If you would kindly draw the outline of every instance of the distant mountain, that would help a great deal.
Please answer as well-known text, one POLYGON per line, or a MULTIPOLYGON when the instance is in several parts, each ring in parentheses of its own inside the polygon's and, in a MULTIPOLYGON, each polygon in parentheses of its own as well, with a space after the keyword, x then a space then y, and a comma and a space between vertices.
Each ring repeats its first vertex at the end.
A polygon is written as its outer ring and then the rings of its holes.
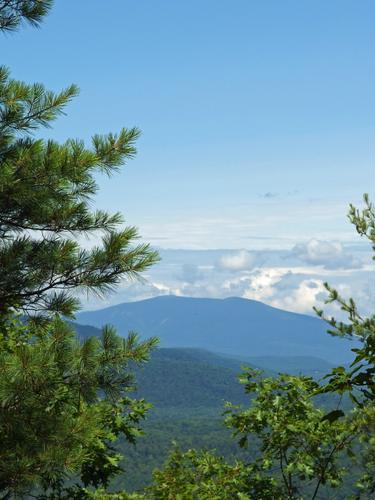
MULTIPOLYGON (((133 367, 136 376, 138 391, 140 396, 153 404, 156 411, 166 411, 171 416, 182 409, 185 417, 187 409, 193 413, 205 413, 211 408, 217 409, 222 408, 224 400, 230 400, 236 403, 244 402, 248 400, 243 387, 238 381, 238 375, 243 371, 242 367, 245 363, 241 360, 219 355, 202 349, 186 348, 157 348, 152 353, 149 361, 140 367, 133 367)), ((91 336, 100 336, 102 332, 98 328, 71 322, 81 340, 91 336)), ((277 375, 269 369, 265 369, 265 375, 277 375)))
MULTIPOLYGON (((241 353, 234 357, 227 354, 219 354, 196 348, 159 348, 152 351, 151 359, 140 368, 135 368, 138 390, 138 395, 153 405, 143 426, 146 436, 138 440, 136 447, 131 447, 122 439, 118 444, 119 450, 125 457, 122 465, 126 473, 117 477, 111 485, 114 490, 126 488, 131 491, 145 486, 151 482, 152 469, 162 466, 167 457, 173 442, 177 442, 180 449, 197 448, 213 449, 228 460, 241 459, 248 460, 248 450, 239 450, 236 440, 231 437, 231 431, 224 426, 222 415, 225 401, 230 401, 235 404, 250 405, 251 396, 245 392, 237 377, 243 370, 244 365, 263 368, 266 376, 276 375, 276 372, 301 373, 318 377, 328 372, 331 366, 327 361, 309 356, 247 356, 241 353)), ((77 332, 79 338, 83 339, 93 335, 100 336, 101 330, 93 326, 71 323, 77 332)), ((336 407, 337 401, 330 396, 321 398, 321 404, 327 404, 327 408, 336 407)), ((87 316, 81 314, 79 320, 87 322, 87 316)), ((182 320, 183 332, 188 328, 182 320)), ((224 306, 228 301, 216 301, 224 306)), ((123 329, 121 333, 126 334, 128 329, 123 329)), ((129 328, 136 327, 134 321, 129 328)), ((329 335, 323 333, 324 340, 329 335)), ((148 300, 142 304, 147 306, 148 300)), ((181 305, 180 298, 176 301, 181 305)), ((157 332, 152 330, 149 335, 157 332)))
POLYGON ((84 312, 77 315, 77 321, 82 324, 100 327, 106 324, 113 324, 121 335, 126 335, 129 330, 135 330, 144 338, 154 335, 160 338, 162 347, 193 347, 240 357, 245 360, 253 357, 286 356, 293 357, 298 356, 315 357, 330 363, 346 363, 352 359, 351 349, 355 345, 349 341, 332 337, 326 333, 327 325, 321 320, 312 316, 293 313, 277 309, 256 301, 239 298, 217 299, 204 299, 168 296, 162 296, 146 300, 121 304, 100 310, 84 312))
MULTIPOLYGON (((267 375, 277 375, 277 373, 288 373, 292 375, 302 374, 319 378, 328 373, 335 365, 320 358, 309 356, 269 356, 247 357, 239 355, 229 355, 211 352, 205 349, 193 348, 160 348, 153 352, 151 360, 160 360, 164 363, 171 361, 174 363, 204 363, 216 367, 222 367, 227 369, 234 370, 237 374, 241 372, 243 366, 248 366, 262 370, 267 375)), ((101 330, 96 327, 71 322, 80 339, 84 339, 91 336, 101 336, 101 330)))
POLYGON ((86 339, 86 338, 95 336, 96 337, 100 337, 101 333, 101 329, 99 328, 88 325, 84 325, 69 321, 71 325, 76 331, 79 339, 82 340, 86 339))

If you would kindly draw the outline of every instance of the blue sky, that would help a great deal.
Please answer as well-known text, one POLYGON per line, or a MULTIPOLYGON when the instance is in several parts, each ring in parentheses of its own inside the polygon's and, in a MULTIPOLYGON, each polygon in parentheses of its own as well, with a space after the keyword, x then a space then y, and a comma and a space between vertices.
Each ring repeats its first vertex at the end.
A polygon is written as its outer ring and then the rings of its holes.
MULTIPOLYGON (((188 248, 199 269, 203 251, 218 249, 285 252, 314 240, 334 243, 333 256, 339 243, 345 247, 358 239, 346 219, 348 202, 360 203, 363 191, 372 193, 375 176, 375 91, 375 3, 371 0, 262 1, 258 0, 191 0, 187 2, 172 0, 109 0, 58 0, 40 30, 26 29, 1 39, 1 62, 10 67, 14 77, 30 82, 39 80, 55 91, 73 82, 80 86, 81 94, 46 135, 61 140, 71 136, 89 139, 92 134, 118 130, 123 126, 139 126, 143 133, 137 158, 112 180, 100 179, 101 191, 97 199, 100 207, 123 212, 128 222, 137 225, 145 239, 158 247, 180 250, 180 265, 182 270, 188 248)), ((168 260, 155 273, 165 268, 164 285, 169 289, 172 281, 168 260)))

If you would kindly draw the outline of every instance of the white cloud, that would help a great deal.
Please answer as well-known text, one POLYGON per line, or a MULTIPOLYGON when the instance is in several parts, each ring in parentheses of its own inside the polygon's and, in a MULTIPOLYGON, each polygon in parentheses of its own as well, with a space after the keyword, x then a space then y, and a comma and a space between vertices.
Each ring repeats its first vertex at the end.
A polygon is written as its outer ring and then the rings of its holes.
POLYGON ((319 295, 325 291, 325 290, 322 280, 308 279, 300 282, 295 290, 289 290, 280 296, 276 295, 270 302, 271 305, 278 308, 301 313, 311 313, 314 306, 318 306, 319 295))
POLYGON ((274 285, 277 284, 286 272, 288 272, 283 269, 271 268, 265 268, 267 269, 258 270, 251 278, 248 289, 244 291, 243 297, 245 298, 257 300, 262 301, 266 301, 272 297, 274 293, 274 285))
POLYGON ((246 237, 257 238, 252 240, 252 249, 272 248, 277 250, 281 248, 288 249, 291 242, 296 243, 314 237, 321 240, 329 240, 333 236, 341 241, 356 241, 356 235, 345 216, 347 209, 347 199, 332 199, 332 197, 308 199, 294 192, 274 196, 277 192, 270 191, 264 193, 267 197, 257 196, 244 203, 235 203, 226 205, 225 216, 218 205, 202 212, 202 207, 191 207, 188 213, 177 210, 162 219, 157 215, 150 213, 134 220, 143 238, 155 245, 178 249, 199 249, 242 248, 246 237))
POLYGON ((230 295, 234 295, 249 299, 263 302, 278 308, 303 313, 311 314, 313 306, 321 305, 322 292, 324 292, 323 280, 315 278, 306 277, 306 275, 293 272, 290 268, 268 268, 258 269, 249 274, 226 280, 221 287, 225 291, 224 296, 230 295))
POLYGON ((233 271, 248 270, 254 267, 259 259, 255 253, 251 253, 245 250, 240 250, 240 251, 226 255, 223 255, 219 260, 218 267, 225 270, 233 271))
POLYGON ((254 300, 265 301, 273 295, 273 286, 278 282, 285 272, 284 270, 268 268, 264 269, 255 269, 252 273, 228 279, 222 284, 222 288, 227 295, 238 296, 254 300))
MULTIPOLYGON (((313 314, 312 306, 323 307, 330 314, 337 316, 341 313, 333 306, 323 306, 326 295, 322 282, 327 281, 345 297, 353 296, 364 314, 373 313, 373 296, 375 295, 374 264, 355 268, 334 267, 332 259, 335 254, 339 260, 348 253, 346 245, 333 244, 318 240, 306 243, 298 246, 299 257, 291 255, 291 250, 254 251, 246 250, 221 250, 209 251, 173 250, 163 251, 163 260, 148 271, 143 282, 123 282, 114 294, 108 296, 104 302, 90 299, 90 303, 84 302, 84 308, 93 309, 123 302, 140 300, 166 294, 200 297, 221 298, 236 296, 260 301, 276 307, 302 313, 313 314)), ((350 251, 354 258, 364 262, 369 252, 364 253, 362 248, 351 247, 350 251)))
POLYGON ((183 282, 192 283, 190 284, 196 283, 205 278, 203 270, 205 270, 204 266, 200 266, 188 263, 183 263, 179 271, 175 277, 183 282))
POLYGON ((360 261, 346 251, 340 242, 330 241, 325 241, 316 239, 312 239, 308 241, 309 242, 296 244, 291 251, 291 255, 297 258, 302 262, 313 265, 320 265, 329 269, 352 268, 362 267, 360 261))

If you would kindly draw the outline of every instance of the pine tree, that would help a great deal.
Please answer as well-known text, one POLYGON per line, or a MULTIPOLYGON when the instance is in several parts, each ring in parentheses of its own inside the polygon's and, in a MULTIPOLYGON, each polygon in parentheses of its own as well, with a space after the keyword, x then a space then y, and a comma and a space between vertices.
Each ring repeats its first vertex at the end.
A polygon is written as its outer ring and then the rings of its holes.
POLYGON ((18 28, 22 21, 25 21, 34 26, 38 26, 45 15, 47 14, 51 7, 53 2, 52 0, 0 0, 0 30, 5 31, 11 31, 18 28))
POLYGON ((111 290, 123 277, 134 278, 157 260, 157 254, 144 244, 131 246, 138 235, 134 227, 119 229, 123 218, 117 213, 111 215, 101 210, 93 211, 90 206, 91 198, 98 189, 93 175, 98 171, 110 175, 122 164, 136 154, 135 141, 139 135, 137 128, 122 129, 120 133, 93 137, 91 149, 86 148, 81 140, 69 140, 62 144, 49 140, 37 139, 29 134, 41 127, 46 127, 62 112, 65 106, 77 93, 77 88, 73 85, 57 94, 48 91, 40 84, 30 85, 11 79, 7 70, 3 66, 0 70, 0 160, 1 164, 0 181, 0 266, 3 271, 0 277, 0 308, 3 313, 14 308, 20 309, 24 312, 46 311, 71 316, 79 305, 73 293, 77 290, 101 293, 111 290), (102 244, 91 250, 82 249, 76 237, 89 234, 102 234, 102 244))
POLYGON ((130 333, 127 339, 120 339, 110 327, 103 328, 102 338, 89 338, 80 343, 71 327, 58 317, 43 324, 23 323, 13 317, 2 325, 0 347, 0 495, 24 496, 37 488, 49 496, 60 494, 69 475, 77 475, 85 486, 107 486, 111 476, 120 471, 119 462, 121 458, 114 446, 116 439, 122 435, 132 444, 141 433, 140 423, 149 407, 145 400, 130 398, 130 392, 134 387, 134 380, 129 368, 148 359, 150 351, 158 342, 153 338, 140 343, 135 333, 130 333))
MULTIPOLYGON (((75 332, 61 317, 72 317, 79 306, 77 292, 92 292, 100 295, 111 290, 123 279, 135 279, 159 258, 147 244, 134 244, 138 234, 134 227, 122 227, 122 215, 91 210, 91 201, 98 188, 94 177, 98 172, 110 175, 136 153, 135 142, 139 135, 138 128, 122 129, 119 133, 93 137, 90 149, 80 140, 69 140, 62 144, 35 136, 39 129, 51 125, 78 91, 75 84, 56 94, 48 90, 41 84, 27 84, 11 78, 8 69, 0 66, 0 443, 0 494, 4 498, 21 497, 32 491, 41 498, 61 497, 65 479, 73 474, 87 487, 107 486, 111 476, 119 471, 119 457, 112 443, 121 435, 131 443, 141 433, 140 424, 149 406, 146 402, 129 397, 134 385, 131 368, 147 359, 157 339, 140 342, 136 334, 130 333, 127 339, 120 339, 111 328, 104 328, 101 337, 78 341, 75 332), (80 247, 79 237, 89 234, 100 242, 90 250, 80 247)), ((0 0, 0 31, 14 30, 24 21, 37 26, 51 7, 52 1, 36 0, 32 1, 0 0)), ((77 486, 77 498, 82 494, 77 486)))

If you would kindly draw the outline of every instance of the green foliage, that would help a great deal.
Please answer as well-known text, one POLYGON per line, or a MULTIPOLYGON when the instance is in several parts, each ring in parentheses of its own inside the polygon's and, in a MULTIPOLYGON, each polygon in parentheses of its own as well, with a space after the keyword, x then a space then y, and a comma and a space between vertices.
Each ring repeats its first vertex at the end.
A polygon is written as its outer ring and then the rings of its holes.
POLYGON ((72 487, 66 488, 62 493, 55 497, 53 496, 47 497, 51 500, 119 500, 139 500, 148 498, 142 493, 135 493, 129 494, 125 492, 113 493, 108 492, 103 488, 101 488, 94 490, 83 488, 77 485, 72 487))
POLYGON ((110 484, 111 489, 115 491, 125 489, 129 491, 138 490, 152 484, 152 473, 154 469, 161 469, 168 458, 172 444, 175 443, 182 452, 192 449, 215 450, 215 454, 223 458, 229 463, 246 458, 246 452, 240 449, 231 436, 230 430, 226 428, 220 415, 220 410, 202 411, 199 415, 195 415, 186 408, 185 414, 169 411, 167 415, 163 413, 154 417, 155 407, 150 410, 143 428, 145 435, 137 441, 136 446, 130 448, 125 441, 119 440, 118 449, 124 457, 121 463, 124 472, 113 478, 110 484))
MULTIPOLYGON (((362 425, 361 443, 362 449, 361 465, 363 473, 357 485, 361 492, 375 493, 375 480, 373 472, 375 468, 375 405, 375 316, 362 317, 353 298, 345 299, 333 288, 326 284, 326 288, 329 293, 326 303, 335 303, 347 316, 348 322, 337 321, 334 317, 328 318, 322 310, 317 310, 318 315, 326 320, 331 327, 329 334, 355 339, 360 342, 360 346, 352 349, 356 356, 348 369, 341 366, 335 368, 324 378, 329 380, 318 392, 322 393, 334 393, 344 394, 348 393, 352 401, 361 409, 362 425)), ((359 210, 350 204, 349 219, 356 228, 359 235, 368 239, 375 253, 375 208, 366 193, 364 197, 364 210, 359 210)), ((331 420, 335 419, 338 415, 331 415, 331 420)))
POLYGON ((194 450, 190 450, 183 454, 176 449, 171 455, 166 466, 163 471, 155 471, 154 476, 155 485, 148 489, 148 497, 153 499, 188 500, 196 499, 209 500, 230 500, 234 499, 243 500, 248 500, 255 498, 262 500, 270 498, 280 498, 278 489, 273 479, 264 475, 262 471, 252 467, 245 466, 243 462, 237 462, 232 465, 227 464, 223 459, 207 452, 198 452, 194 450))
POLYGON ((171 412, 181 409, 181 414, 185 417, 196 414, 202 411, 206 412, 210 409, 214 409, 217 415, 219 415, 225 401, 230 399, 234 402, 245 402, 245 396, 242 389, 237 382, 237 377, 241 370, 241 363, 234 360, 228 360, 228 366, 220 365, 221 360, 225 361, 225 358, 212 354, 205 359, 198 350, 176 349, 159 349, 154 352, 150 362, 137 372, 138 387, 141 394, 154 405, 156 411, 162 409, 165 417, 171 412), (233 367, 229 366, 229 362, 233 362, 233 367))
MULTIPOLYGON (((331 327, 329 334, 354 339, 360 341, 360 347, 352 349, 355 354, 355 358, 352 363, 349 370, 341 366, 334 369, 327 376, 328 382, 323 389, 324 392, 337 392, 342 394, 348 392, 351 398, 356 404, 362 406, 370 401, 375 402, 375 314, 365 318, 359 313, 356 303, 352 298, 346 300, 333 288, 326 283, 326 289, 330 293, 326 303, 336 303, 348 318, 348 324, 333 318, 327 318, 322 310, 316 310, 319 316, 324 318, 331 327)), ((349 218, 359 234, 369 240, 375 253, 375 207, 370 201, 368 195, 364 195, 365 208, 361 211, 350 205, 349 218)))
MULTIPOLYGON (((240 494, 248 498, 287 498, 291 499, 308 498, 314 499, 323 494, 325 499, 333 497, 332 489, 343 488, 345 476, 350 474, 351 484, 349 498, 370 498, 375 492, 374 472, 375 464, 374 350, 375 328, 375 315, 365 319, 361 316, 353 299, 346 300, 327 284, 329 295, 327 303, 337 303, 348 316, 348 324, 324 316, 323 311, 317 311, 331 326, 331 334, 360 340, 360 347, 353 349, 355 358, 349 369, 337 366, 325 377, 330 380, 323 386, 309 377, 281 375, 277 378, 262 378, 257 370, 248 370, 242 378, 247 393, 254 396, 248 408, 228 404, 226 423, 240 439, 239 444, 250 451, 249 460, 240 462, 250 483, 237 485, 231 493, 231 499, 240 494), (337 407, 327 411, 314 405, 314 398, 323 394, 341 395, 337 407), (345 413, 341 406, 341 399, 348 393, 357 407, 345 413), (255 485, 260 486, 256 494, 249 489, 255 485)), ((172 454, 164 470, 155 474, 156 485, 151 488, 158 498, 205 498, 205 488, 211 488, 221 481, 221 474, 230 481, 231 473, 230 465, 212 456, 190 451, 184 454, 172 454), (209 467, 208 463, 216 464, 214 473, 209 467), (209 470, 209 477, 201 473, 209 470), (196 484, 193 478, 199 478, 196 484)), ((351 206, 349 217, 359 233, 370 240, 375 251, 375 208, 365 195, 365 209, 361 212, 351 206)), ((210 495, 216 495, 215 489, 210 489, 210 495)))
POLYGON ((38 26, 44 17, 48 12, 52 6, 53 2, 52 0, 0 0, 0 31, 13 31, 24 21, 34 26, 38 26))
MULTIPOLYGON (((139 135, 138 128, 122 129, 118 134, 94 135, 90 148, 78 140, 68 140, 63 144, 36 138, 33 134, 42 127, 49 127, 79 90, 73 85, 59 93, 50 92, 41 84, 28 84, 12 79, 7 68, 0 67, 0 459, 0 492, 4 498, 24 496, 31 492, 41 499, 189 499, 278 499, 317 498, 320 493, 331 496, 332 489, 341 488, 348 469, 344 462, 361 468, 356 499, 375 492, 373 471, 375 464, 375 387, 374 383, 375 317, 362 318, 353 299, 346 300, 327 284, 328 302, 336 302, 348 316, 348 324, 327 317, 332 334, 359 340, 362 347, 353 349, 356 356, 349 370, 343 367, 333 368, 324 387, 310 377, 282 375, 276 378, 263 378, 250 369, 243 377, 246 391, 252 398, 250 407, 227 405, 226 425, 233 431, 246 457, 231 463, 209 451, 173 451, 163 470, 155 471, 153 484, 142 493, 107 493, 111 478, 119 472, 121 456, 115 446, 119 437, 123 443, 134 443, 142 433, 140 424, 150 406, 142 399, 131 398, 129 394, 135 387, 131 371, 135 365, 146 361, 157 340, 141 342, 132 331, 126 340, 119 338, 111 327, 104 327, 101 338, 86 338, 81 343, 61 316, 72 317, 79 306, 77 290, 102 294, 111 290, 123 279, 134 279, 159 258, 147 245, 134 244, 138 234, 134 227, 122 227, 122 216, 90 208, 98 188, 95 177, 99 172, 109 176, 136 153, 135 142, 139 135), (321 393, 349 395, 357 406, 353 411, 345 413, 339 404, 328 412, 314 404, 314 398, 321 393), (77 236, 93 234, 101 243, 90 250, 80 247, 77 236), (77 477, 77 483, 66 487, 66 479, 77 477)), ((24 21, 37 26, 53 4, 51 0, 0 0, 0 31, 14 30, 24 21)), ((351 206, 349 217, 360 235, 369 238, 375 251, 375 209, 365 195, 365 209, 361 212, 351 206)), ((204 368, 198 375, 203 382, 206 373, 204 368)))
MULTIPOLYGON (((337 490, 353 493, 357 476, 357 455, 361 440, 366 435, 364 429, 365 421, 361 410, 355 410, 350 416, 330 422, 325 416, 325 410, 314 405, 312 399, 318 384, 312 378, 282 375, 277 378, 261 378, 257 371, 250 371, 243 375, 247 393, 253 397, 249 408, 228 404, 226 423, 240 439, 242 451, 233 462, 213 452, 190 450, 183 452, 175 450, 167 461, 165 467, 154 474, 154 484, 147 490, 148 498, 172 499, 207 498, 233 498, 288 499, 334 497, 337 490)), ((371 424, 367 418, 367 430, 371 424)))
POLYGON ((364 496, 368 494, 370 498, 374 496, 375 492, 375 474, 374 476, 375 464, 375 407, 372 403, 365 405, 360 409, 360 428, 361 432, 360 436, 361 454, 354 457, 359 465, 360 469, 360 477, 356 483, 360 495, 364 496))
POLYGON ((151 348, 156 344, 155 338, 141 343, 133 333, 126 339, 121 339, 109 328, 103 329, 102 339, 90 338, 81 343, 77 341, 74 331, 60 318, 44 322, 43 329, 39 325, 16 323, 13 318, 3 329, 10 329, 2 338, 0 354, 0 432, 2 445, 0 451, 0 491, 11 491, 16 494, 38 483, 45 489, 58 487, 68 473, 79 472, 83 484, 96 486, 108 483, 109 478, 119 470, 119 456, 112 444, 120 434, 124 436, 132 443, 140 433, 139 423, 144 417, 149 405, 142 400, 131 399, 128 394, 135 384, 128 369, 129 363, 141 363, 147 359, 151 348))
MULTIPOLYGON (((121 215, 91 209, 92 199, 98 188, 95 178, 98 172, 110 175, 136 153, 135 142, 139 135, 138 128, 122 129, 118 134, 94 135, 90 149, 80 140, 68 140, 63 144, 36 138, 34 134, 42 127, 47 127, 63 112, 66 104, 79 92, 75 84, 58 93, 50 92, 41 84, 27 84, 11 78, 8 69, 0 66, 0 430, 0 493, 4 498, 19 497, 37 491, 40 498, 71 498, 63 485, 68 476, 75 475, 81 482, 70 490, 76 495, 86 494, 84 488, 106 487, 111 477, 120 471, 120 456, 113 445, 120 436, 132 444, 141 433, 140 424, 150 406, 142 399, 131 398, 128 393, 135 388, 130 369, 148 359, 150 351, 157 343, 155 338, 142 343, 132 331, 126 339, 119 338, 111 327, 104 328, 100 338, 91 337, 79 342, 72 328, 61 317, 72 317, 79 306, 78 292, 93 292, 100 295, 111 290, 123 279, 134 279, 159 258, 146 244, 133 244, 138 235, 134 227, 123 227, 121 215), (100 242, 88 251, 77 242, 82 235, 92 235, 100 242)), ((37 26, 53 3, 48 0, 0 0, 0 31, 16 29, 23 20, 37 26)))
POLYGON ((63 144, 31 138, 29 133, 42 126, 48 126, 63 110, 65 106, 77 93, 77 87, 73 85, 57 94, 47 91, 42 84, 30 85, 11 79, 6 68, 0 67, 0 160, 1 164, 0 181, 0 267, 5 270, 0 277, 0 311, 5 312, 15 307, 26 312, 41 311, 72 316, 79 304, 73 292, 78 289, 101 294, 109 291, 124 278, 134 279, 159 258, 146 244, 132 245, 138 234, 134 227, 119 228, 123 221, 121 215, 117 213, 111 215, 101 210, 93 211, 91 207, 91 199, 98 189, 93 175, 98 171, 110 175, 136 152, 134 144, 139 135, 138 128, 122 129, 120 133, 93 137, 91 149, 87 149, 81 140, 69 140, 63 144), (101 235, 102 243, 89 250, 81 248, 76 237, 82 234, 101 235))
POLYGON ((325 411, 313 405, 312 396, 319 386, 312 378, 281 375, 277 378, 261 378, 256 371, 250 371, 245 374, 244 379, 246 393, 256 394, 249 409, 228 405, 227 425, 234 429, 234 434, 240 437, 240 446, 253 446, 259 444, 260 456, 255 461, 262 470, 277 472, 280 476, 280 487, 284 489, 283 498, 301 498, 301 491, 306 491, 306 485, 312 492, 311 498, 315 498, 322 484, 335 488, 341 485, 345 471, 338 459, 343 451, 349 452, 359 432, 357 419, 355 413, 345 420, 336 419, 333 423, 325 417, 325 411))

